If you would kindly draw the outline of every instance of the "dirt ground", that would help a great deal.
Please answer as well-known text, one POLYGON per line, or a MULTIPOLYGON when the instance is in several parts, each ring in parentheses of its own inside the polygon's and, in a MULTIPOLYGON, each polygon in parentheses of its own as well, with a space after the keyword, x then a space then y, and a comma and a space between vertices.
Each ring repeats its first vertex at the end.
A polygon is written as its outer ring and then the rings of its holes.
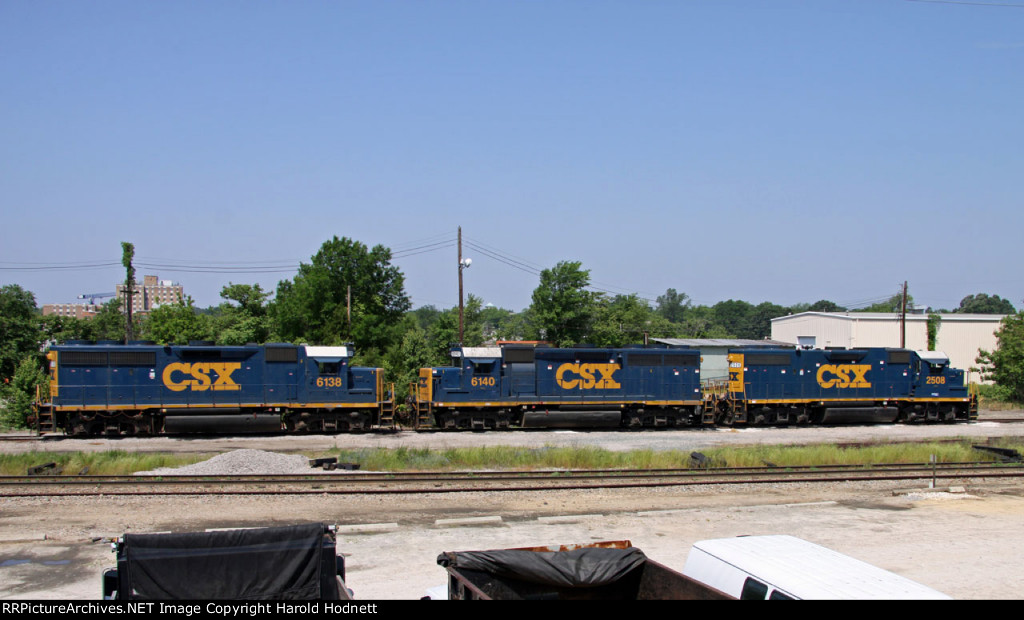
MULTIPOLYGON (((172 499, 103 498, 0 500, 0 599, 94 599, 100 597, 100 570, 115 563, 108 539, 126 532, 182 531, 319 521, 339 524, 338 549, 346 556, 347 583, 358 599, 415 599, 445 582, 445 572, 435 561, 440 552, 628 539, 658 562, 681 571, 691 544, 697 540, 748 534, 791 534, 840 551, 962 599, 1018 599, 1024 571, 1024 485, 962 480, 952 489, 905 488, 907 483, 751 486, 743 488, 693 487, 650 490, 444 494, 403 498, 319 496, 298 498, 251 497, 231 498, 190 496, 172 499)), ((214 440, 178 443, 181 449, 213 452, 244 447, 288 451, 326 442, 351 442, 351 437, 214 440)), ((444 443, 491 437, 553 444, 573 435, 551 433, 483 434, 464 433, 455 438, 442 434, 380 439, 365 435, 369 442, 444 443)), ((685 432, 646 434, 609 433, 611 439, 588 433, 570 440, 572 445, 669 442, 682 445, 694 438, 685 432)), ((962 427, 945 427, 948 435, 998 436, 1024 434, 1024 427, 986 422, 962 427)), ((733 442, 792 441, 797 436, 744 435, 721 435, 733 442)), ((154 439, 129 449, 155 449, 174 440, 154 439)), ((840 430, 862 438, 878 427, 840 430)), ((719 435, 697 432, 698 439, 717 441, 719 435)), ((63 440, 60 449, 82 449, 63 440)), ((97 440, 89 445, 99 450, 107 440, 97 440)))

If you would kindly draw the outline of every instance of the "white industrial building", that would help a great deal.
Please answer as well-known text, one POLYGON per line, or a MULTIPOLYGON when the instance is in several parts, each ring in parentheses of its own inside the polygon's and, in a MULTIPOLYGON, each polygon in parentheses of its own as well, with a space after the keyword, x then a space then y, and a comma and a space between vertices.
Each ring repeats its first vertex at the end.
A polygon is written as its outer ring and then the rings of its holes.
MULTIPOLYGON (((901 323, 899 315, 894 313, 846 312, 837 313, 816 312, 806 312, 772 319, 772 339, 805 347, 822 348, 901 347, 901 323)), ((949 356, 951 366, 966 370, 977 366, 976 359, 981 349, 993 351, 997 345, 996 333, 1005 315, 983 314, 941 314, 934 349, 949 356)), ((928 314, 908 314, 905 318, 905 348, 916 350, 928 350, 928 314)), ((971 373, 970 380, 979 381, 978 373, 971 373)))

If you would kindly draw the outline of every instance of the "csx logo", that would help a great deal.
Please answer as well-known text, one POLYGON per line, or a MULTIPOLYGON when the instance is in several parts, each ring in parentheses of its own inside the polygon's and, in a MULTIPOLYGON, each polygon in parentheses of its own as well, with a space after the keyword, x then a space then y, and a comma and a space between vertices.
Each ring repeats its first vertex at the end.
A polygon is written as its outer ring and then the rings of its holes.
POLYGON ((865 375, 871 368, 870 364, 858 365, 849 364, 839 365, 826 364, 821 366, 817 372, 817 381, 822 388, 862 388, 871 387, 871 383, 867 381, 865 375))
POLYGON ((558 385, 565 389, 574 389, 578 387, 582 389, 616 389, 622 386, 614 380, 613 375, 621 366, 617 364, 567 363, 560 365, 556 372, 555 378, 558 385), (596 377, 599 373, 600 378, 596 377))
POLYGON ((241 363, 172 363, 165 367, 162 376, 164 386, 173 391, 182 391, 188 389, 195 391, 215 390, 220 391, 234 391, 242 388, 231 379, 231 374, 241 367, 241 363), (215 382, 210 375, 211 371, 216 376, 215 382))

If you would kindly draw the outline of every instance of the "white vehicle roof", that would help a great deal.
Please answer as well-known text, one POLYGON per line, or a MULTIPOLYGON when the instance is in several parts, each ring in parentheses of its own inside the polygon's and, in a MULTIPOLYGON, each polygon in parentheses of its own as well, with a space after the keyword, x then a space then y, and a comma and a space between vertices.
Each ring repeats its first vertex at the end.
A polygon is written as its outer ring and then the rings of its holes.
POLYGON ((948 595, 881 568, 799 538, 783 535, 739 537, 699 541, 692 547, 731 565, 774 588, 800 599, 951 599, 948 595))

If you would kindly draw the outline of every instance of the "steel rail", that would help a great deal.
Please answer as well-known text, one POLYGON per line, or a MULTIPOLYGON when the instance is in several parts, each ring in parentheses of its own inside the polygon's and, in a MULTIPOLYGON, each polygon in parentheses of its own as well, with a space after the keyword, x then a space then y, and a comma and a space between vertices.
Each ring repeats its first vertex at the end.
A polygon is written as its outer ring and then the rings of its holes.
POLYGON ((465 492, 543 491, 715 485, 884 481, 903 480, 960 480, 976 478, 1009 478, 1024 477, 1024 467, 982 468, 961 468, 957 470, 937 471, 928 467, 912 472, 871 472, 862 469, 826 472, 772 472, 722 473, 699 476, 634 476, 635 481, 625 482, 618 476, 604 477, 602 482, 581 484, 580 480, 592 481, 603 477, 532 479, 509 479, 505 480, 461 478, 379 481, 381 488, 338 488, 328 476, 289 481, 280 479, 223 479, 155 481, 138 476, 129 482, 117 482, 107 485, 92 483, 97 488, 89 492, 53 491, 61 483, 36 486, 32 491, 0 493, 0 497, 75 497, 105 495, 132 496, 161 495, 290 495, 427 494, 465 492), (265 485, 289 486, 289 482, 308 485, 302 489, 267 489, 265 485), (191 485, 202 488, 191 490, 176 490, 158 489, 168 483, 177 486, 191 485), (126 484, 136 487, 148 486, 160 490, 118 490, 112 487, 126 484), (231 486, 261 486, 257 489, 208 488, 231 486), (668 477, 677 479, 650 481, 668 477), (481 485, 466 484, 476 481, 481 485))
POLYGON ((1024 464, 985 462, 952 462, 948 463, 895 463, 868 465, 848 465, 714 468, 700 469, 667 469, 575 470, 536 470, 517 472, 504 472, 487 471, 363 473, 359 474, 336 470, 332 473, 283 474, 185 475, 174 474, 119 476, 93 475, 60 475, 0 476, 0 486, 35 485, 86 485, 109 484, 155 485, 216 484, 304 484, 308 483, 325 484, 423 482, 481 481, 566 480, 687 477, 702 478, 717 476, 766 475, 786 475, 796 472, 833 473, 879 473, 893 471, 911 471, 956 470, 975 471, 993 469, 1024 468, 1024 464))

